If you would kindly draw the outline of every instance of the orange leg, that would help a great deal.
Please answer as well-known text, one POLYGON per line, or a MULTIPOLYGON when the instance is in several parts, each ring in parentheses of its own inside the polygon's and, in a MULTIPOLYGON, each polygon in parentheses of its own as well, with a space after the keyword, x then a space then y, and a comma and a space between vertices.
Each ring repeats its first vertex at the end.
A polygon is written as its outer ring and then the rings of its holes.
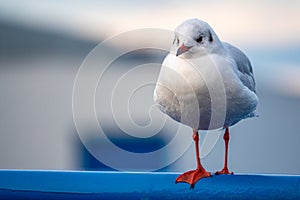
POLYGON ((205 170, 201 164, 200 160, 199 151, 199 135, 197 131, 195 130, 193 130, 193 139, 195 144, 196 152, 197 169, 186 172, 176 178, 176 183, 181 182, 185 182, 191 185, 189 186, 192 188, 193 188, 197 181, 203 178, 212 176, 211 175, 211 174, 205 170))
POLYGON ((225 143, 225 156, 224 167, 221 171, 217 171, 215 174, 217 175, 222 174, 233 174, 233 172, 230 172, 228 169, 228 145, 230 137, 229 136, 229 128, 226 128, 223 138, 225 143))

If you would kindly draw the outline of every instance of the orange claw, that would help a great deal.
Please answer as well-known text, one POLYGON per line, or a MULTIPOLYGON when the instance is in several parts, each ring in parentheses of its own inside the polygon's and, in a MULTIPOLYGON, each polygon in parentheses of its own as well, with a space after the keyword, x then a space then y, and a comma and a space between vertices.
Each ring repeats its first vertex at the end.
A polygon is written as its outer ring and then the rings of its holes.
POLYGON ((211 174, 202 168, 203 169, 198 169, 189 171, 184 173, 178 177, 177 176, 176 183, 181 182, 185 182, 189 184, 190 184, 190 188, 193 189, 196 182, 203 178, 210 177, 211 175, 211 174))
POLYGON ((197 131, 195 130, 193 130, 193 139, 195 143, 196 153, 197 169, 186 172, 181 175, 176 179, 176 183, 181 182, 185 182, 189 184, 190 184, 190 188, 192 189, 196 183, 198 181, 203 178, 209 177, 211 176, 210 172, 207 172, 202 166, 200 161, 199 150, 199 135, 197 131))
POLYGON ((234 174, 234 173, 229 171, 228 168, 223 168, 222 170, 218 171, 215 173, 216 175, 225 174, 234 174))
POLYGON ((233 174, 233 172, 230 172, 228 169, 228 143, 230 138, 229 135, 229 131, 228 127, 227 127, 224 134, 223 138, 225 143, 225 153, 224 168, 222 170, 218 171, 215 173, 216 175, 225 174, 233 174))

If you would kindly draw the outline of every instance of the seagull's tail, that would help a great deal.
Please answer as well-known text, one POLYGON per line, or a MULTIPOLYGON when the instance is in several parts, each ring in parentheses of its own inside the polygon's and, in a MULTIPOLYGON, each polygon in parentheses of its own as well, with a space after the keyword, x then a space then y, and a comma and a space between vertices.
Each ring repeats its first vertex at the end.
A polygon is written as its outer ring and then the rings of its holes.
POLYGON ((248 118, 257 117, 261 116, 256 112, 258 111, 254 111, 248 115, 248 118))

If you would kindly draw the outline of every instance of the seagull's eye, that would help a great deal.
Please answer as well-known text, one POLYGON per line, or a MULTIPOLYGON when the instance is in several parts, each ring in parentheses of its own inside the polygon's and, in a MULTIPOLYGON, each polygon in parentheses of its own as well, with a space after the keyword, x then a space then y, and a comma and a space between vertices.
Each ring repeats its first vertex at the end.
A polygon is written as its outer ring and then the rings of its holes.
POLYGON ((201 37, 200 35, 196 40, 196 42, 201 43, 203 39, 202 35, 201 37))

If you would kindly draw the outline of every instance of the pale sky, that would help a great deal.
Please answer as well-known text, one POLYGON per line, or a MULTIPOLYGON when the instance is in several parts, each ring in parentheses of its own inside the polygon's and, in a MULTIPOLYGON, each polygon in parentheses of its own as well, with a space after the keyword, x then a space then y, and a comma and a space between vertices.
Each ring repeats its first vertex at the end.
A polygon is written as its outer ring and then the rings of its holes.
MULTIPOLYGON (((28 0, 24 1, 16 0, 2 0, 0 3, 0 19, 8 21, 13 21, 23 25, 37 28, 46 29, 57 32, 62 32, 88 39, 94 40, 98 40, 127 31, 140 28, 159 28, 173 30, 180 23, 186 19, 193 18, 198 18, 206 21, 211 25, 222 40, 245 45, 263 46, 267 45, 270 47, 287 46, 300 44, 300 0, 280 1, 239 1, 235 0, 225 1, 172 1, 119 1, 121 2, 107 0, 101 1, 97 1, 93 0, 89 1, 79 0, 75 1, 67 0, 62 1, 56 0, 28 0)), ((146 34, 142 40, 149 38, 146 34)))
MULTIPOLYGON (((171 1, 163 0, 145 1, 133 0, 129 1, 93 0, 6 0, 0 0, 0 20, 14 23, 33 28, 62 33, 89 40, 96 41, 101 41, 131 30, 143 28, 155 28, 172 30, 183 21, 190 18, 198 18, 208 22, 215 31, 221 40, 229 42, 243 49, 264 49, 275 50, 295 48, 300 47, 300 0, 281 0, 275 1, 267 0, 263 1, 259 0, 246 1, 230 0, 225 1, 215 0, 211 1, 187 0, 179 0, 171 1)), ((263 67, 257 69, 255 71, 264 70, 261 74, 271 71, 273 75, 269 85, 272 89, 276 84, 280 82, 280 87, 275 87, 284 93, 300 96, 300 92, 298 84, 299 70, 294 70, 295 67, 290 65, 287 59, 279 63, 269 59, 263 67), (279 66, 275 70, 273 66, 279 66), (296 76, 289 76, 293 74, 296 76)), ((141 46, 154 42, 159 44, 166 43, 168 46, 170 38, 154 36, 146 32, 144 34, 132 35, 134 37, 118 40, 118 44, 112 43, 118 48, 125 46, 131 47, 137 44, 141 46)), ((298 62, 296 68, 300 67, 298 62)))

